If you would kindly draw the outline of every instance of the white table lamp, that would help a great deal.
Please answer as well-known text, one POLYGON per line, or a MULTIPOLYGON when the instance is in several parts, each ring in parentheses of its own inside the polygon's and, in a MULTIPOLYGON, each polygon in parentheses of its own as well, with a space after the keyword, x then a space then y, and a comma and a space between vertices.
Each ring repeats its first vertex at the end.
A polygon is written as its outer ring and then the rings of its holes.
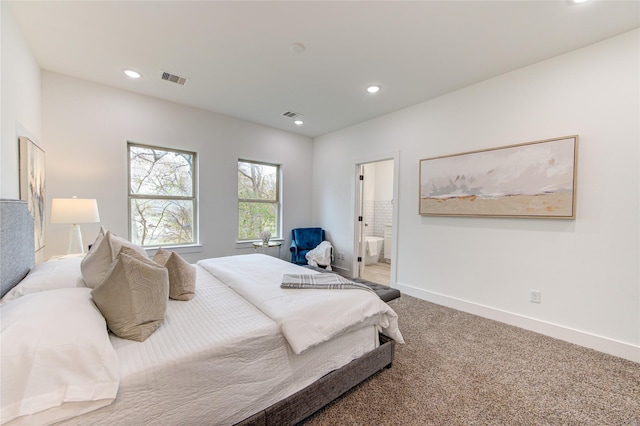
POLYGON ((67 254, 85 253, 79 223, 95 223, 100 221, 96 199, 79 199, 75 196, 72 198, 53 198, 52 205, 50 223, 71 224, 67 254))

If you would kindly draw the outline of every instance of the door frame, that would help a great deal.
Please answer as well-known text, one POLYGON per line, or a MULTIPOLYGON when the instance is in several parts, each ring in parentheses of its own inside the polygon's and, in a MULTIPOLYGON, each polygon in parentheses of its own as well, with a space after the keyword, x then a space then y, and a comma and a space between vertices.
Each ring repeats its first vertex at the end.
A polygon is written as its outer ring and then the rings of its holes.
POLYGON ((400 154, 398 150, 393 152, 384 154, 373 154, 369 156, 358 158, 354 160, 354 166, 355 188, 353 204, 354 236, 352 266, 352 274, 354 278, 359 278, 361 273, 361 267, 364 263, 364 245, 361 237, 364 233, 363 226, 363 222, 358 221, 358 216, 362 213, 363 207, 363 186, 359 178, 361 171, 361 167, 367 164, 390 160, 393 160, 393 188, 392 211, 392 236, 390 286, 393 287, 397 282, 397 257, 399 217, 398 213, 399 209, 399 174, 400 154), (358 264, 358 257, 362 257, 362 263, 358 264))

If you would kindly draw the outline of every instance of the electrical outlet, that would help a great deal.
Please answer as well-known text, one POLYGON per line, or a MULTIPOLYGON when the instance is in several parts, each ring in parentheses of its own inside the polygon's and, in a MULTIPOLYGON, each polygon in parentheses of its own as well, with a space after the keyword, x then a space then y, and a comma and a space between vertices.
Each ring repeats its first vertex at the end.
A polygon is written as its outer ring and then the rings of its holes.
POLYGON ((344 260, 344 254, 340 252, 337 252, 336 255, 337 260, 344 260))
POLYGON ((530 301, 533 303, 541 303, 541 292, 536 290, 531 290, 530 293, 530 301))

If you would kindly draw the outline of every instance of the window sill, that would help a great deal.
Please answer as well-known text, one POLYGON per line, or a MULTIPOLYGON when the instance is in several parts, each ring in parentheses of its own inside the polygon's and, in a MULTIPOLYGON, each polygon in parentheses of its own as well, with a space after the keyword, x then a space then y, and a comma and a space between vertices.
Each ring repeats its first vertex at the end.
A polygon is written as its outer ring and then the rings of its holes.
MULTIPOLYGON (((202 253, 202 245, 198 244, 193 244, 191 245, 167 246, 162 246, 163 249, 170 251, 176 252, 179 254, 202 253)), ((145 247, 147 254, 152 258, 160 247, 145 247)))
MULTIPOLYGON (((236 249, 253 249, 253 243, 257 242, 261 242, 263 240, 257 239, 256 240, 240 241, 236 241, 236 249)), ((280 238, 271 238, 270 241, 278 242, 282 243, 282 246, 284 246, 284 239, 280 238)))

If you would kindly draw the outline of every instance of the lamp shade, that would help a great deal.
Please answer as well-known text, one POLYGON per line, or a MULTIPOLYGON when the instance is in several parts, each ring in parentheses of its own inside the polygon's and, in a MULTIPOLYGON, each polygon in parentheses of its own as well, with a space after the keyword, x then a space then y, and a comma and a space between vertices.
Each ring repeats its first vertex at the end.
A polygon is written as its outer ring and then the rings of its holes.
POLYGON ((74 224, 85 223, 95 223, 100 221, 96 199, 81 199, 75 198, 53 198, 52 205, 50 223, 74 224))

